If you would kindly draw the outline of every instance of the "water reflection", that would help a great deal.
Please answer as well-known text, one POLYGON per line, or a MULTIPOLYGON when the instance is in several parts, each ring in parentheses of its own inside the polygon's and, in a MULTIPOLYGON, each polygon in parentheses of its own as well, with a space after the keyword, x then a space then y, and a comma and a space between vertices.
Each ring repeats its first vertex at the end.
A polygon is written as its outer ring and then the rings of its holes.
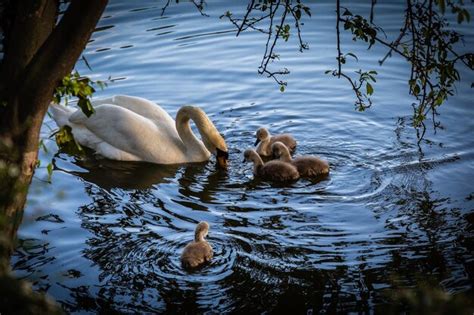
MULTIPOLYGON (((80 254, 96 267, 95 281, 100 289, 96 290, 85 277, 87 269, 69 268, 65 275, 76 280, 75 284, 60 284, 61 289, 69 292, 63 304, 68 311, 92 311, 111 310, 107 304, 113 305, 113 311, 163 312, 167 311, 186 312, 210 310, 221 312, 236 308, 240 311, 257 312, 288 310, 303 312, 331 313, 352 311, 367 312, 375 305, 386 308, 391 302, 384 292, 394 286, 410 287, 417 285, 417 275, 426 274, 455 291, 470 289, 470 278, 463 273, 471 265, 468 261, 460 264, 457 259, 473 248, 468 245, 453 245, 466 227, 458 210, 449 206, 449 198, 434 196, 442 194, 432 189, 429 172, 448 163, 455 163, 457 159, 428 160, 414 149, 397 156, 384 151, 383 156, 373 155, 371 160, 381 164, 375 171, 363 168, 358 171, 363 177, 376 175, 379 183, 367 186, 362 191, 331 189, 335 177, 352 178, 354 173, 345 174, 343 163, 336 167, 332 178, 318 183, 307 182, 291 187, 277 187, 251 179, 237 166, 228 172, 216 170, 212 163, 192 164, 172 168, 152 165, 89 159, 75 159, 68 162, 88 171, 68 171, 85 180, 84 188, 91 201, 79 207, 77 212, 82 229, 89 233, 80 254), (179 257, 182 249, 193 236, 193 228, 202 218, 211 222, 210 240, 216 254, 211 263, 198 271, 190 273, 181 268, 179 257), (308 191, 318 194, 324 192, 322 204, 308 202, 308 191), (122 187, 129 182, 139 183, 141 189, 122 187), (360 211, 364 204, 370 205, 368 212, 360 211), (371 220, 374 225, 369 228, 366 222, 371 220), (331 211, 323 211, 330 203, 331 211), (131 180, 136 176, 144 181, 131 180)), ((16 269, 33 270, 52 263, 53 258, 46 252, 17 255, 16 269), (43 259, 38 266, 37 256, 43 259)), ((38 286, 49 289, 51 279, 46 276, 38 281, 38 286)), ((52 216, 41 216, 40 220, 64 223, 52 216)), ((58 288, 50 288, 54 294, 58 288)))
POLYGON ((126 189, 147 189, 158 183, 166 182, 173 178, 181 166, 177 165, 159 165, 141 162, 123 162, 106 159, 96 158, 89 154, 88 156, 80 157, 75 157, 72 163, 76 166, 80 167, 81 171, 69 170, 59 167, 54 159, 53 161, 55 170, 60 170, 81 178, 87 182, 95 184, 105 189, 119 188, 126 189))

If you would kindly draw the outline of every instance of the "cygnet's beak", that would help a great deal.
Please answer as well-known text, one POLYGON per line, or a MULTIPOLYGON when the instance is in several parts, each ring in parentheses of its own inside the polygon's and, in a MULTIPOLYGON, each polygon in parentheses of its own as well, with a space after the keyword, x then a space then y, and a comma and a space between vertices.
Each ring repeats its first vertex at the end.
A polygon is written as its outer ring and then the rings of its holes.
POLYGON ((228 152, 220 150, 221 149, 216 148, 216 158, 218 167, 225 169, 228 165, 228 152))
POLYGON ((258 138, 257 138, 255 142, 254 146, 257 146, 261 140, 258 138))

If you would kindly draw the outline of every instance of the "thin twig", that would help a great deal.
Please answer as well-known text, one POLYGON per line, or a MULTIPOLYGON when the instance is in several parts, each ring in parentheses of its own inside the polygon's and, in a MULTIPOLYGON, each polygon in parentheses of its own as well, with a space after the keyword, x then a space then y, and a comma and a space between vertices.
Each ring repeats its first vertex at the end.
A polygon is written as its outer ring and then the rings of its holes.
POLYGON ((341 18, 340 17, 340 0, 337 0, 336 7, 336 15, 337 13, 336 21, 337 41, 337 47, 338 55, 337 59, 338 63, 338 76, 340 79, 341 73, 341 57, 342 55, 340 45, 340 34, 339 23, 341 18))
POLYGON ((246 23, 247 18, 252 10, 254 5, 254 0, 252 0, 250 4, 248 5, 246 14, 245 15, 240 26, 236 35, 237 38, 241 32, 243 28, 243 27, 246 23))

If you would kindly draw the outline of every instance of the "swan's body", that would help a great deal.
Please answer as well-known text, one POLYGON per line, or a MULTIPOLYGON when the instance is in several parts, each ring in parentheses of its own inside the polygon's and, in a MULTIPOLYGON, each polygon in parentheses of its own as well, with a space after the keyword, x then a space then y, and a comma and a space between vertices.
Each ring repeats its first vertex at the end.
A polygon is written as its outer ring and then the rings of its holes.
POLYGON ((196 226, 195 233, 195 237, 194 241, 187 244, 182 253, 181 258, 181 262, 184 268, 194 268, 199 266, 211 260, 213 256, 213 252, 212 248, 208 242, 203 238, 208 235, 209 225, 207 222, 203 221, 196 226))
POLYGON ((282 161, 274 160, 268 162, 264 164, 261 158, 258 153, 254 150, 249 149, 244 152, 245 161, 251 161, 254 163, 254 167, 253 171, 254 175, 263 179, 267 180, 283 182, 288 181, 293 181, 298 179, 299 175, 297 169, 292 164, 288 163, 282 161))
POLYGON ((124 161, 145 161, 160 164, 174 164, 192 162, 200 162, 208 160, 212 153, 221 158, 227 159, 227 145, 213 124, 200 108, 191 106, 183 106, 176 115, 176 122, 157 104, 142 98, 127 96, 116 96, 93 102, 95 113, 87 118, 80 109, 74 109, 54 104, 50 105, 53 118, 60 127, 67 125, 71 127, 73 136, 78 143, 93 150, 106 158, 124 161), (190 119, 194 121, 202 137, 202 141, 196 138, 192 131, 189 123, 190 119))
POLYGON ((295 139, 289 134, 284 134, 276 135, 272 136, 266 128, 261 127, 257 130, 256 134, 256 138, 257 138, 255 143, 256 147, 256 152, 262 156, 267 157, 272 155, 271 145, 276 142, 279 141, 285 144, 289 148, 291 152, 294 152, 297 144, 295 139))
POLYGON ((285 162, 290 163, 297 168, 298 172, 301 177, 314 177, 322 175, 325 175, 329 173, 329 164, 328 162, 313 156, 303 156, 292 159, 288 149, 282 142, 276 142, 271 146, 273 155, 281 161, 285 162))

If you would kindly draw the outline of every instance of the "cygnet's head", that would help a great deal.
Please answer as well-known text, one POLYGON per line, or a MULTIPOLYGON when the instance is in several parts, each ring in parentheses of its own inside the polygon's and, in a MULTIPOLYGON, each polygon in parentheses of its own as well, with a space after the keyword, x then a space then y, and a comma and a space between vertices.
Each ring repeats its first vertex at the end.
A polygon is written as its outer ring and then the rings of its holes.
POLYGON ((266 128, 262 127, 256 131, 256 138, 255 146, 258 145, 259 142, 264 140, 268 138, 270 135, 269 131, 266 128))
POLYGON ((271 147, 273 158, 278 159, 283 155, 289 155, 289 151, 287 147, 282 142, 278 141, 274 143, 273 143, 271 147))
POLYGON ((203 240, 208 234, 209 230, 209 225, 206 221, 202 221, 196 226, 195 233, 195 241, 203 240))
POLYGON ((248 149, 244 151, 244 158, 243 162, 250 162, 254 160, 254 154, 256 154, 256 152, 255 151, 251 149, 248 149))

